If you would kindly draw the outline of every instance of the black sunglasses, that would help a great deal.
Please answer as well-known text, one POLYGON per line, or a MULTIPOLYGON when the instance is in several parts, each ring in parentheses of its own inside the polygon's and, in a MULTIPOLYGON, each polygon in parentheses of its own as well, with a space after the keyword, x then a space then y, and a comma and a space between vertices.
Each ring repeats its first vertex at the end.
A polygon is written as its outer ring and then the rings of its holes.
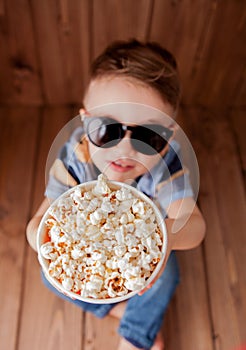
POLYGON ((130 126, 122 124, 112 118, 103 116, 101 117, 94 117, 84 118, 83 120, 85 131, 89 139, 96 147, 109 148, 116 146, 124 137, 127 130, 131 130, 131 144, 134 149, 139 152, 146 155, 153 155, 162 151, 167 144, 169 139, 173 135, 173 131, 161 125, 155 124, 145 124, 137 126, 130 126))

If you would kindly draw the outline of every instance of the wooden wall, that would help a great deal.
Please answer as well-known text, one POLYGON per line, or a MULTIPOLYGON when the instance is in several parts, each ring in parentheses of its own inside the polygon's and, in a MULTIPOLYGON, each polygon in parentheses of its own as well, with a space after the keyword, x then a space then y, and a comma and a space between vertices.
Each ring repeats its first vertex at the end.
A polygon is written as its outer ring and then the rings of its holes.
POLYGON ((91 60, 113 39, 126 39, 134 37, 144 40, 153 40, 159 42, 175 54, 179 63, 181 77, 183 85, 183 104, 191 106, 203 106, 216 109, 245 106, 245 61, 246 56, 245 43, 245 19, 246 11, 245 0, 0 0, 0 103, 10 105, 37 105, 77 104, 81 102, 84 89, 88 81, 88 71, 91 60))

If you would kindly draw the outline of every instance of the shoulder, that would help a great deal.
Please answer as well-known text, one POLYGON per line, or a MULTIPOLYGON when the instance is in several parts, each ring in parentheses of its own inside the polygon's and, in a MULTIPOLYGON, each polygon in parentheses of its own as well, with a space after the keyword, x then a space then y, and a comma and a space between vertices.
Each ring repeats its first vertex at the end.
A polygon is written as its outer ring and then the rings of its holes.
POLYGON ((90 160, 88 148, 88 143, 84 135, 83 127, 77 127, 72 133, 68 140, 64 142, 59 152, 50 169, 49 174, 49 181, 46 190, 47 196, 50 196, 51 198, 55 198, 66 190, 80 183, 90 180, 95 179, 97 174, 95 168, 90 160))
POLYGON ((85 137, 83 128, 81 127, 77 127, 73 132, 70 137, 63 145, 58 155, 58 158, 65 163, 74 161, 85 162, 89 161, 88 143, 85 137))

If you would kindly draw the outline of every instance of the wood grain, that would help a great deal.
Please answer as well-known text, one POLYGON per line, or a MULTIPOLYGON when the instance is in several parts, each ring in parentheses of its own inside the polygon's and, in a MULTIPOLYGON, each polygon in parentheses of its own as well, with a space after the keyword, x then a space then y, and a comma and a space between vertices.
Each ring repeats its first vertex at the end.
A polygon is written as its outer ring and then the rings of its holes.
MULTIPOLYGON (((243 70, 241 72, 241 76, 238 82, 233 95, 231 103, 232 107, 237 107, 239 108, 245 106, 246 96, 246 65, 243 70)), ((245 61, 246 57, 243 57, 244 61, 245 61)), ((246 37, 246 34, 245 35, 246 37)))
POLYGON ((25 0, 18 1, 18 7, 15 0, 2 2, 2 10, 0 14, 0 74, 1 78, 0 91, 0 103, 12 105, 14 104, 27 105, 40 105, 43 101, 40 76, 39 75, 39 64, 37 48, 35 41, 32 18, 29 2, 25 0))
POLYGON ((52 2, 32 1, 32 13, 34 21, 36 37, 39 47, 39 52, 43 85, 43 92, 46 104, 70 104, 81 101, 85 85, 88 79, 89 41, 89 27, 88 0, 70 2, 62 0, 58 2, 52 2))
POLYGON ((245 196, 239 159, 229 125, 226 119, 217 118, 214 114, 207 111, 190 110, 185 114, 196 137, 193 140, 196 150, 199 155, 201 178, 200 204, 207 221, 207 233, 205 243, 205 261, 207 270, 209 299, 211 304, 211 315, 216 349, 230 350, 235 348, 245 341, 246 335, 243 320, 246 314, 245 299, 246 282, 244 273, 246 244, 245 237, 245 196), (199 112, 199 124, 196 116, 199 112))
POLYGON ((111 41, 118 40, 125 40, 136 37, 141 40, 145 40, 148 34, 149 23, 151 14, 151 0, 140 0, 136 1, 126 0, 122 1, 112 0, 100 1, 102 0, 93 0, 93 15, 92 20, 93 26, 92 31, 93 35, 92 39, 93 43, 93 58, 100 54, 111 41))
POLYGON ((168 349, 173 350, 179 349, 183 350, 187 349, 192 350, 213 350, 213 338, 210 319, 210 306, 207 294, 207 289, 205 268, 202 250, 202 246, 191 251, 181 252, 177 252, 177 255, 179 263, 181 280, 174 299, 170 305, 164 323, 164 335, 165 343, 168 349))
MULTIPOLYGON (((213 350, 213 334, 211 322, 211 317, 210 302, 207 291, 207 281, 206 264, 204 260, 204 253, 203 253, 205 242, 203 242, 201 246, 193 250, 181 252, 177 251, 177 255, 179 263, 181 280, 176 292, 174 299, 170 305, 165 319, 163 331, 165 339, 165 343, 170 350, 181 349, 198 350, 213 350)), ((189 113, 185 113, 181 111, 179 115, 178 123, 187 134, 192 144, 194 136, 190 128, 189 113)))
POLYGON ((117 329, 119 321, 109 316, 103 319, 97 319, 94 315, 87 313, 85 321, 85 333, 84 346, 83 350, 92 350, 96 349, 105 350, 113 350, 117 349, 117 347, 119 340, 119 336, 117 333, 117 329))
POLYGON ((179 1, 168 1, 156 0, 154 3, 153 14, 151 24, 150 39, 159 42, 164 47, 171 51, 176 57, 180 74, 180 78, 182 83, 182 102, 186 104, 195 103, 193 96, 192 82, 199 73, 197 66, 200 60, 201 52, 207 40, 206 35, 209 29, 213 7, 212 2, 204 0, 193 2, 189 0, 179 1))
POLYGON ((65 80, 65 86, 62 87, 66 90, 66 101, 71 104, 82 102, 83 94, 88 83, 89 77, 89 68, 91 57, 90 58, 91 52, 91 34, 90 30, 91 26, 90 21, 90 10, 91 4, 89 0, 75 0, 71 1, 67 0, 59 0, 59 19, 58 34, 62 52, 63 72, 65 80))
POLYGON ((91 61, 112 41, 133 38, 156 41, 174 53, 178 61, 183 93, 182 103, 187 106, 202 106, 224 111, 229 107, 245 107, 245 66, 246 8, 244 0, 201 0, 197 1, 183 0, 140 0, 136 1, 128 0, 69 0, 45 1, 10 0, 0 2, 0 102, 4 104, 33 105, 43 105, 74 104, 81 103, 83 94, 89 81, 89 69, 91 61))
MULTIPOLYGON (((200 59, 199 72, 196 77, 192 86, 193 99, 199 104, 207 107, 222 108, 226 109, 228 106, 245 105, 245 99, 243 103, 240 97, 238 101, 234 98, 237 96, 238 90, 242 85, 242 75, 245 69, 246 49, 245 50, 246 24, 245 18, 246 12, 245 1, 233 1, 227 0, 222 2, 216 0, 213 4, 214 8, 213 14, 213 18, 207 40, 200 59)), ((240 96, 245 96, 242 91, 240 96)))
POLYGON ((0 253, 1 264, 0 269, 1 286, 0 291, 0 348, 5 349, 14 350, 16 341, 18 335, 19 315, 22 304, 23 278, 23 270, 25 259, 26 244, 25 235, 25 227, 29 212, 34 160, 36 145, 35 146, 38 128, 38 110, 35 108, 0 108, 1 141, 0 164, 1 164, 0 181, 0 234, 1 238, 0 253))
POLYGON ((246 112, 244 109, 232 109, 229 113, 229 119, 231 127, 231 131, 234 136, 235 149, 239 157, 240 157, 242 173, 244 178, 245 186, 246 184, 246 143, 245 136, 246 124, 246 120, 245 116, 246 112))
MULTIPOLYGON (((40 349, 45 348, 49 350, 57 349, 66 350, 69 348, 76 350, 80 350, 83 337, 83 324, 82 320, 83 314, 82 310, 68 302, 61 300, 47 289, 41 281, 40 272, 40 267, 38 263, 36 254, 28 247, 25 268, 25 278, 22 313, 20 321, 19 350, 40 349)), ((48 109, 44 110, 42 116, 42 126, 39 137, 39 152, 34 174, 35 178, 33 185, 32 214, 43 199, 44 186, 45 168, 47 155, 50 147, 56 135, 69 119, 72 114, 71 108, 61 108, 48 109)))

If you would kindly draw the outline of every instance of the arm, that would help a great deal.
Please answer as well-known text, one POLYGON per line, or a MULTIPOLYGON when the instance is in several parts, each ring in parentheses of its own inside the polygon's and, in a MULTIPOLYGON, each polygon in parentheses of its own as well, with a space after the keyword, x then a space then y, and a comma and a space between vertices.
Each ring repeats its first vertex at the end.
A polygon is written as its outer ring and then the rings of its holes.
POLYGON ((37 211, 33 217, 29 222, 26 229, 26 234, 27 240, 31 247, 36 251, 37 251, 36 243, 36 239, 38 227, 41 220, 44 214, 50 205, 52 201, 52 200, 46 197, 41 204, 37 211))
POLYGON ((200 211, 192 198, 190 197, 178 200, 170 204, 170 205, 167 209, 168 219, 165 220, 167 228, 168 233, 168 237, 170 241, 171 249, 176 250, 182 250, 191 249, 197 247, 202 241, 205 235, 206 225, 203 217, 200 211))

